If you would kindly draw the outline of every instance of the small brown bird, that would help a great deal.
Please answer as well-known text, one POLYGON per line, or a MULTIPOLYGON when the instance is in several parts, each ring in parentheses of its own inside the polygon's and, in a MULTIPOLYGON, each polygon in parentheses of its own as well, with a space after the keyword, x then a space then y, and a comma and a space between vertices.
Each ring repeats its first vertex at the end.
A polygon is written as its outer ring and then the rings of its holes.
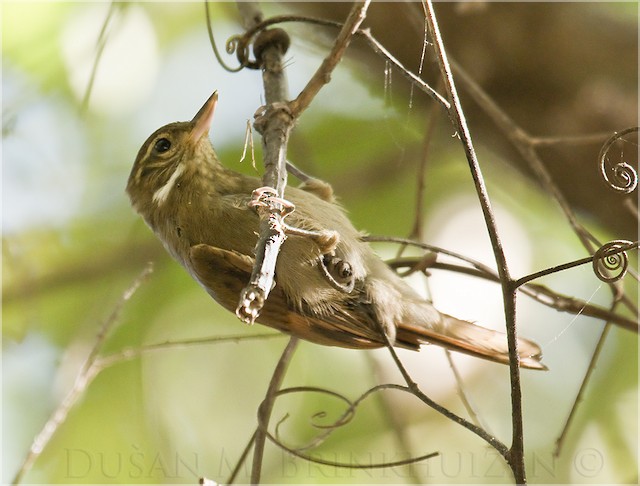
MULTIPOLYGON (((509 363, 506 335, 441 313, 423 299, 385 264, 362 239, 343 211, 334 201, 330 186, 312 178, 298 188, 287 187, 285 197, 296 209, 285 218, 289 226, 321 234, 337 236, 331 244, 321 244, 318 239, 292 234, 282 245, 276 266, 275 285, 256 321, 286 333, 320 344, 360 349, 381 347, 385 344, 380 328, 394 345, 412 349, 429 343, 501 363, 509 363)), ((135 160, 126 189, 132 204, 175 259, 184 266, 218 303, 232 312, 236 309, 241 292, 250 280, 259 225, 254 190, 260 196, 261 180, 240 174, 222 166, 210 142, 208 134, 217 100, 215 92, 190 122, 171 123, 155 131, 143 144, 135 160)), ((524 368, 543 369, 540 346, 522 337, 519 341, 520 363, 524 368)))

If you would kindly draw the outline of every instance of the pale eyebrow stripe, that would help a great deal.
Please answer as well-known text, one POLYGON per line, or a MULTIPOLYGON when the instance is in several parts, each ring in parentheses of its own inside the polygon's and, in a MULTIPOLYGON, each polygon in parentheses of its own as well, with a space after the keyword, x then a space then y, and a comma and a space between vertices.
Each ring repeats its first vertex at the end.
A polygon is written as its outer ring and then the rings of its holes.
POLYGON ((162 205, 166 200, 170 192, 179 176, 184 172, 185 168, 184 164, 179 164, 171 176, 168 180, 162 187, 155 191, 152 200, 159 205, 162 205))

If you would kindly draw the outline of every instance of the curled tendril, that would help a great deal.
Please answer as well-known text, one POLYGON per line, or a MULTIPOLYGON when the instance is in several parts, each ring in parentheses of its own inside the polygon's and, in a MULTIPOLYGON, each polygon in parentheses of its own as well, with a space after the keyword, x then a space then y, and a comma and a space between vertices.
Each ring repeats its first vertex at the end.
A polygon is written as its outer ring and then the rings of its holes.
POLYGON ((225 45, 225 49, 228 54, 232 54, 236 52, 236 50, 239 46, 240 45, 242 40, 242 36, 236 34, 232 36, 227 40, 225 45))
MULTIPOLYGON (((296 447, 295 450, 302 451, 318 446, 328 438, 334 430, 349 423, 355 415, 355 407, 353 402, 341 394, 327 389, 315 387, 292 387, 281 390, 277 393, 277 396, 294 393, 318 393, 328 395, 344 402, 347 408, 335 421, 324 424, 320 422, 328 417, 327 412, 323 411, 314 413, 311 417, 311 421, 310 425, 314 428, 322 431, 319 435, 315 437, 308 443, 304 445, 296 447)), ((285 421, 289 418, 289 414, 286 414, 277 424, 275 431, 275 438, 278 443, 282 443, 280 428, 285 421)))
MULTIPOLYGON (((315 447, 324 441, 337 428, 346 424, 352 419, 359 404, 373 394, 383 390, 390 389, 412 394, 409 388, 400 385, 390 384, 382 384, 369 389, 353 402, 341 394, 327 389, 315 387, 295 387, 283 389, 277 392, 277 396, 294 393, 309 392, 326 394, 344 402, 348 407, 341 417, 332 424, 326 426, 317 424, 312 425, 317 428, 326 429, 321 435, 305 446, 293 448, 289 447, 282 442, 278 430, 281 424, 289 418, 288 413, 277 423, 275 436, 266 431, 266 437, 283 450, 295 456, 313 463, 347 469, 372 469, 404 466, 426 460, 438 456, 438 451, 397 461, 384 461, 379 463, 343 462, 332 461, 304 454, 302 451, 315 447)), ((313 414, 312 419, 325 418, 326 412, 313 414)), ((266 428, 266 424, 260 423, 260 426, 266 428)))
MULTIPOLYGON (((209 1, 207 0, 204 2, 205 8, 205 13, 207 28, 208 33, 211 47, 218 62, 226 71, 231 72, 237 72, 241 70, 245 65, 241 65, 235 68, 228 66, 221 57, 216 44, 212 28, 209 7, 209 1)), ((229 54, 231 54, 235 51, 229 49, 229 44, 231 40, 227 41, 226 49, 229 54)))
POLYGON ((237 34, 230 37, 227 41, 225 45, 226 52, 229 54, 235 53, 240 64, 240 68, 246 67, 252 69, 260 69, 260 64, 255 60, 249 60, 249 47, 252 37, 246 34, 242 35, 237 35, 237 34))
POLYGON ((593 259, 593 268, 596 275, 599 279, 607 283, 611 283, 616 282, 623 278, 626 273, 628 266, 628 256, 625 250, 633 247, 633 243, 625 240, 614 240, 604 245, 595 252, 593 259))
POLYGON ((638 182, 638 177, 637 170, 631 165, 626 162, 621 161, 612 166, 608 156, 610 150, 615 143, 631 132, 637 132, 640 127, 631 127, 619 132, 617 132, 604 143, 599 155, 599 161, 601 173, 604 179, 611 189, 624 194, 628 194, 632 192, 637 188, 638 182))

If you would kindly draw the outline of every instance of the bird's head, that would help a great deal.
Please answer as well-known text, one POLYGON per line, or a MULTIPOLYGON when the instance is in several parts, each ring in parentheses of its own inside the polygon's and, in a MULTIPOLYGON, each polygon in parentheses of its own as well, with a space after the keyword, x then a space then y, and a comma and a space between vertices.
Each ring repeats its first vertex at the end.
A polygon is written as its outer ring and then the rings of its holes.
POLYGON ((156 130, 144 143, 138 153, 128 180, 126 191, 135 209, 141 212, 159 208, 166 204, 173 190, 181 185, 187 178, 191 178, 208 164, 217 164, 218 162, 208 137, 209 130, 218 98, 217 90, 208 99, 191 121, 171 123, 156 130))

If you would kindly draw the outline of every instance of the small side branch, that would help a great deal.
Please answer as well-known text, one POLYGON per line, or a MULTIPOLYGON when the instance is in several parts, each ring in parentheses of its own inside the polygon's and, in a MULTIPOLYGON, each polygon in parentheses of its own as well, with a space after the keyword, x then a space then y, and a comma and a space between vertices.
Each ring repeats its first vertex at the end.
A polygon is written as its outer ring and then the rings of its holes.
MULTIPOLYGON (((494 282, 499 283, 500 279, 495 271, 476 261, 432 245, 425 244, 402 238, 372 236, 367 238, 367 241, 378 241, 393 242, 403 246, 415 246, 439 254, 448 255, 469 263, 472 267, 454 263, 440 262, 431 258, 427 260, 423 257, 404 257, 386 261, 387 265, 396 270, 407 269, 399 274, 403 276, 407 276, 415 272, 427 272, 432 269, 439 269, 484 279, 494 282)), ((640 332, 637 319, 630 318, 605 308, 574 297, 564 295, 543 285, 531 283, 529 277, 523 277, 527 279, 527 283, 520 284, 520 280, 515 281, 519 291, 540 303, 561 312, 591 317, 605 321, 636 333, 640 332)), ((593 262, 593 258, 587 258, 568 263, 569 267, 593 262)), ((557 269, 557 266, 552 269, 543 271, 545 275, 551 273, 549 270, 557 269)))
POLYGON ((571 409, 565 422, 561 432, 556 441, 555 448, 553 452, 553 457, 559 457, 564 444, 565 439, 569 431, 575 417, 578 407, 582 400, 588 384, 590 383, 592 374, 596 368, 596 364, 599 358, 609 332, 611 328, 611 324, 607 321, 601 333, 591 358, 589 365, 581 383, 579 390, 575 398, 571 409))
POLYGON ((321 65, 295 100, 291 102, 291 111, 296 118, 307 108, 323 86, 329 82, 333 71, 342 58, 352 38, 366 17, 366 13, 371 0, 356 1, 342 28, 329 54, 323 61, 321 65))

